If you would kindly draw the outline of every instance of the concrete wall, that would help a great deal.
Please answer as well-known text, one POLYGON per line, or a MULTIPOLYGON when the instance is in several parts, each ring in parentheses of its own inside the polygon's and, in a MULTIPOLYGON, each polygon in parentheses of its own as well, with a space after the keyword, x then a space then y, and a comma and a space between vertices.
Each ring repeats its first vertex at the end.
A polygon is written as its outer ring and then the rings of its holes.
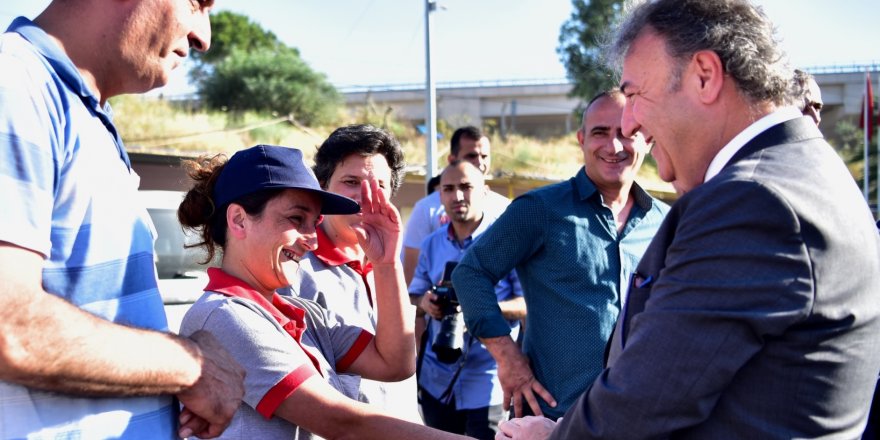
MULTIPOLYGON (((564 82, 539 84, 501 85, 467 85, 456 87, 441 87, 437 89, 437 117, 453 127, 467 125, 492 126, 502 134, 517 133, 535 136, 556 136, 571 132, 577 123, 572 116, 581 99, 567 97, 572 85, 564 82)), ((366 106, 372 106, 379 114, 390 108, 396 118, 416 124, 423 124, 426 116, 425 93, 420 88, 403 90, 392 88, 387 90, 361 90, 344 93, 347 106, 351 114, 357 114, 366 106)))
MULTIPOLYGON (((559 81, 533 84, 523 83, 519 84, 499 85, 492 83, 437 86, 437 116, 453 127, 472 124, 485 127, 492 126, 502 134, 513 132, 540 137, 564 135, 573 132, 580 122, 573 113, 582 100, 568 97, 572 84, 559 81)), ((813 72, 822 91, 825 107, 820 128, 833 141, 836 137, 835 129, 838 122, 844 119, 855 120, 859 115, 865 84, 864 69, 873 70, 874 91, 880 95, 880 66, 833 66, 825 68, 807 69, 813 72)), ((408 89, 400 89, 393 86, 379 86, 372 90, 357 90, 344 93, 349 112, 356 113, 366 105, 373 105, 380 113, 389 108, 393 110, 392 114, 399 119, 423 125, 426 111, 424 91, 417 85, 407 85, 408 89)))
MULTIPOLYGON (((843 120, 849 120, 858 126, 858 119, 861 113, 866 81, 864 72, 849 72, 847 73, 820 73, 814 74, 821 89, 824 105, 821 115, 820 129, 831 142, 836 144, 839 140, 836 131, 837 124, 843 120)), ((872 85, 876 98, 880 85, 880 73, 874 72, 872 76, 872 85)))

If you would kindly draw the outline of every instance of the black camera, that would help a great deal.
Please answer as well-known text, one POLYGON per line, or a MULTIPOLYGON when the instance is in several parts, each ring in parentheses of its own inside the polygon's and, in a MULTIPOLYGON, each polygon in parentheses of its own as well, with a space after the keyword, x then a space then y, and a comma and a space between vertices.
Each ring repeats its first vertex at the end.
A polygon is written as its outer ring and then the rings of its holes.
POLYGON ((447 262, 444 270, 444 274, 440 284, 433 287, 432 291, 437 297, 434 301, 441 309, 443 316, 440 321, 440 328, 433 338, 431 348, 436 355, 438 360, 444 363, 452 363, 458 360, 462 353, 464 335, 464 324, 462 314, 458 310, 459 303, 451 281, 451 274, 458 262, 447 262))

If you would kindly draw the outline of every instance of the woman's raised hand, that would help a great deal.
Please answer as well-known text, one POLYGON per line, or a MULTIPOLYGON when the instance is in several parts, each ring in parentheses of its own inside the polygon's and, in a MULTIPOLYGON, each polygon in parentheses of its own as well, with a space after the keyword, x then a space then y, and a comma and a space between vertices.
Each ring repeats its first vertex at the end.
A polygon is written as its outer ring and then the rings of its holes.
POLYGON ((361 224, 353 227, 359 242, 371 264, 388 264, 398 262, 401 244, 402 224, 400 215, 396 207, 387 199, 385 192, 381 190, 376 179, 369 179, 361 182, 361 213, 362 219, 361 224))

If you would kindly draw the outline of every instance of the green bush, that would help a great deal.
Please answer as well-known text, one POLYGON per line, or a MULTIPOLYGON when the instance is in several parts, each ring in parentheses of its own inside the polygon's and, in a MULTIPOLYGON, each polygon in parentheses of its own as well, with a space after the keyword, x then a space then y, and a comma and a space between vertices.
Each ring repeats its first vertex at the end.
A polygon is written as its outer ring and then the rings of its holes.
POLYGON ((259 49, 250 52, 236 49, 221 61, 217 62, 201 81, 199 87, 199 95, 209 108, 239 112, 250 110, 281 115, 292 115, 297 121, 310 126, 333 123, 337 116, 341 98, 335 88, 326 80, 325 76, 312 70, 292 49, 259 49))

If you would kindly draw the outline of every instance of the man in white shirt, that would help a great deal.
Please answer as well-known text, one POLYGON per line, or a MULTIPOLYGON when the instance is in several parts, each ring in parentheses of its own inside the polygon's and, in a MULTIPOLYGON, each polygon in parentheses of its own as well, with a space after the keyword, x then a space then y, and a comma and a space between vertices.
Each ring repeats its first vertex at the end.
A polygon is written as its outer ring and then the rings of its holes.
MULTIPOLYGON (((410 215, 405 228, 403 242, 403 251, 404 272, 407 283, 412 281, 413 274, 418 262, 419 250, 423 240, 434 231, 445 225, 450 221, 440 200, 439 192, 434 192, 416 202, 410 215)), ((457 129, 453 134, 450 145, 450 153, 447 158, 449 164, 457 160, 463 160, 471 163, 485 175, 489 174, 491 159, 490 140, 479 128, 472 126, 465 126, 457 129)), ((506 208, 509 203, 509 198, 490 190, 487 195, 485 211, 490 217, 497 218, 506 208)))

